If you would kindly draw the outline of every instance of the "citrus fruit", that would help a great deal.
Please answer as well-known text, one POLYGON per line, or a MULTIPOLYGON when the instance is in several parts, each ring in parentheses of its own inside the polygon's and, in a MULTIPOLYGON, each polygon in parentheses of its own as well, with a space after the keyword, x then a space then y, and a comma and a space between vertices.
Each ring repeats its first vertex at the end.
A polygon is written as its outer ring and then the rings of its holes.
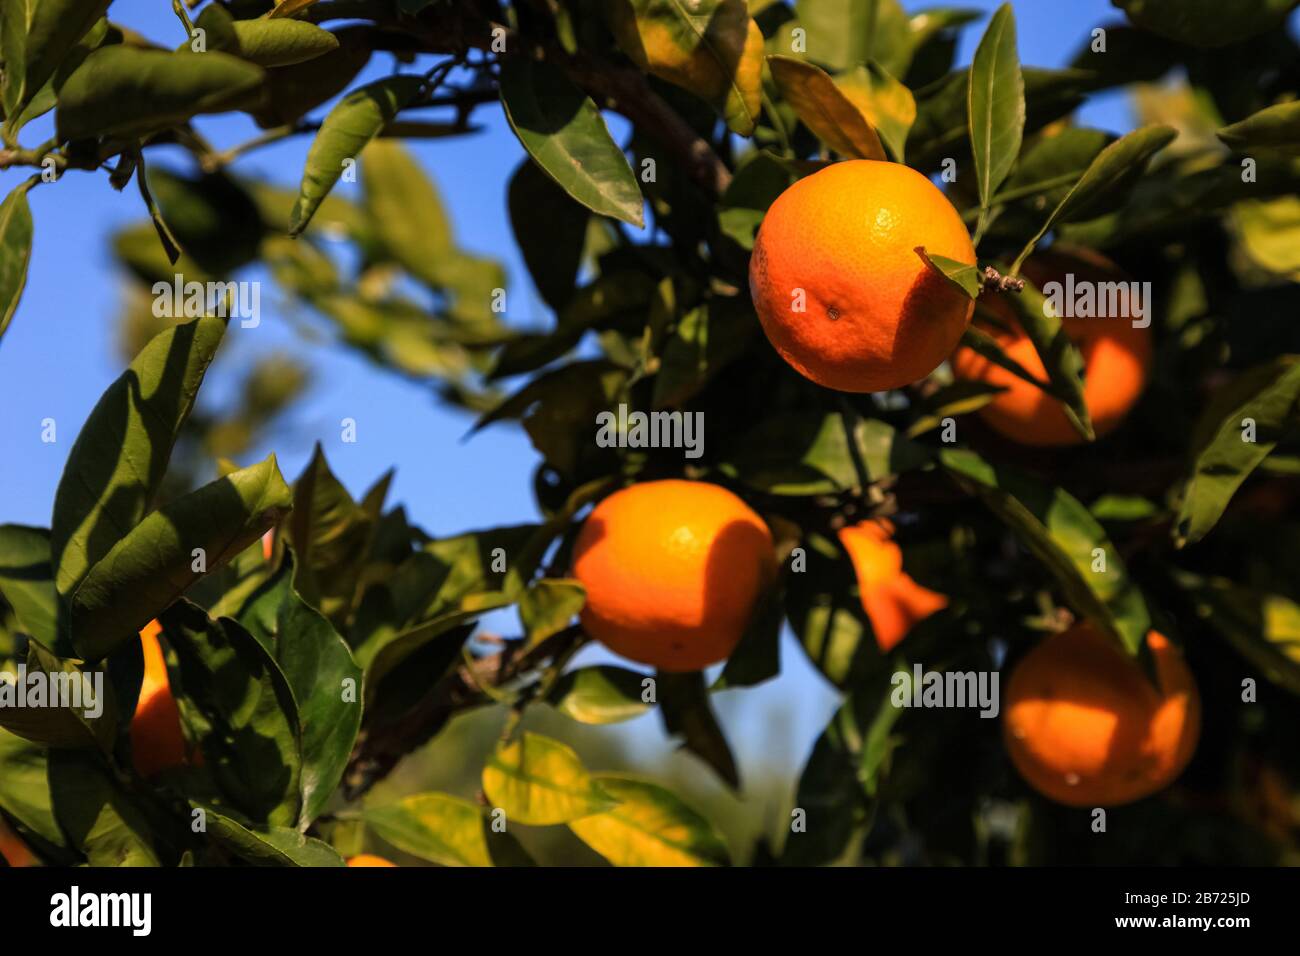
POLYGON ((951 203, 925 176, 901 164, 869 160, 838 162, 794 183, 776 199, 761 222, 749 268, 751 294, 764 331, 778 353, 801 374, 823 386, 846 392, 873 392, 897 388, 924 378, 952 354, 971 318, 974 303, 923 260, 917 249, 972 265, 977 261, 967 229, 951 203))
POLYGON ((840 530, 839 539, 849 555, 857 578, 863 611, 871 622, 878 646, 884 653, 892 650, 907 634, 915 624, 947 606, 949 600, 945 596, 922 586, 903 570, 902 551, 893 538, 894 526, 886 519, 870 519, 840 530))
POLYGON ((14 868, 34 866, 37 860, 22 840, 8 825, 4 819, 0 818, 0 856, 9 866, 14 868))
POLYGON ((743 635, 760 594, 775 572, 772 537, 764 521, 733 493, 714 484, 682 480, 659 480, 632 485, 605 498, 590 512, 574 545, 573 574, 586 587, 586 605, 580 616, 585 630, 605 646, 624 657, 668 671, 694 671, 727 658, 743 635))
POLYGON ((1137 662, 1091 625, 1081 624, 1041 642, 1023 658, 1011 676, 1006 693, 1003 738, 1009 756, 1023 778, 1045 797, 1070 806, 1119 805, 1143 798, 1165 787, 1181 773, 1195 750, 1200 728, 1200 701, 1195 682, 1179 651, 1159 632, 1149 632, 1146 642, 1155 662, 1158 686, 1153 686, 1137 662))
POLYGON ((347 867, 396 867, 396 864, 376 855, 366 854, 360 854, 347 859, 347 867))
POLYGON ((185 763, 187 751, 178 709, 170 688, 165 660, 158 636, 161 632, 161 626, 157 620, 151 622, 140 632, 144 661, 144 676, 130 732, 134 765, 138 773, 146 777, 185 763))
MULTIPOLYGON (((1062 317, 1064 334, 1079 347, 1084 366, 1083 397, 1097 438, 1113 432, 1139 398, 1145 386, 1152 350, 1150 327, 1135 327, 1128 309, 1121 315, 1106 317, 1062 317)), ((969 349, 962 348, 952 358, 954 377, 988 383, 1006 389, 977 412, 984 421, 1004 437, 1029 446, 1060 447, 1082 443, 1085 439, 1070 423, 1058 401, 1036 386, 969 349)), ((1098 283, 1124 281, 1118 271, 1099 256, 1084 258, 1046 254, 1028 261, 1023 271, 1040 289, 1052 282, 1064 283, 1066 274, 1073 273, 1076 281, 1098 283)), ((1048 376, 1033 344, 1022 329, 1011 307, 994 295, 986 304, 1004 327, 977 321, 976 325, 993 337, 1006 354, 1042 381, 1048 376)))

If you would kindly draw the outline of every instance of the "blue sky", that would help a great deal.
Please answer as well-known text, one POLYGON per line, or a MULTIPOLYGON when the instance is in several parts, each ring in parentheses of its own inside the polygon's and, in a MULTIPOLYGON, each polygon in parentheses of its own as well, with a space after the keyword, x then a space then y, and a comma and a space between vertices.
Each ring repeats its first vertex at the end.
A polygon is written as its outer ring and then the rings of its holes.
MULTIPOLYGON (((470 419, 436 405, 427 389, 379 372, 362 358, 324 343, 305 344, 263 295, 263 324, 255 330, 235 330, 204 393, 226 392, 250 359, 279 348, 296 354, 314 368, 315 386, 262 456, 274 449, 288 478, 297 477, 319 439, 336 473, 356 495, 390 466, 398 468, 390 500, 403 502, 414 521, 436 535, 534 518, 530 479, 537 459, 521 429, 492 427, 463 442, 470 419), (348 416, 359 423, 356 444, 341 443, 338 422, 348 416)), ((102 175, 75 172, 30 194, 37 232, 28 285, 17 314, 0 344, 0 446, 6 453, 0 472, 0 521, 47 526, 55 487, 75 435, 100 394, 122 370, 115 339, 123 280, 115 268, 106 239, 118 227, 141 220, 144 212, 134 186, 116 194, 102 175), (57 442, 41 442, 41 421, 49 417, 57 422, 57 442)), ((484 131, 473 136, 419 143, 413 147, 442 192, 462 247, 503 260, 508 270, 512 321, 545 322, 514 243, 506 211, 505 182, 524 154, 494 106, 475 114, 484 131)), ((787 645, 783 678, 755 690, 720 694, 719 707, 735 741, 742 768, 761 760, 797 769, 835 705, 835 697, 809 669, 796 647, 787 645), (779 742, 742 728, 773 725, 760 717, 765 708, 784 709, 792 719, 779 742)), ((1081 46, 1092 27, 1120 16, 1106 0, 1016 0, 1020 53, 1026 65, 1063 66, 1081 46)), ((114 19, 162 43, 179 44, 185 37, 168 0, 117 0, 110 9, 114 19)), ((296 188, 310 138, 300 137, 249 155, 234 168, 296 188)), ((219 148, 242 142, 257 132, 243 117, 205 117, 195 124, 219 148)), ((1132 126, 1124 101, 1110 95, 1088 105, 1082 121, 1119 132, 1132 126)), ((652 721, 640 719, 633 729, 648 748, 666 747, 652 721)), ((51 134, 49 116, 24 131, 24 145, 35 145, 51 134)), ((958 60, 968 63, 983 28, 979 24, 966 30, 958 60)), ((8 193, 25 172, 0 173, 0 192, 8 193)), ((392 62, 381 54, 371 63, 369 74, 388 73, 392 62)), ((962 0, 960 6, 993 10, 992 0, 962 0)), ((903 0, 912 12, 938 3, 903 0)), ((170 156, 174 168, 184 157, 170 156)))

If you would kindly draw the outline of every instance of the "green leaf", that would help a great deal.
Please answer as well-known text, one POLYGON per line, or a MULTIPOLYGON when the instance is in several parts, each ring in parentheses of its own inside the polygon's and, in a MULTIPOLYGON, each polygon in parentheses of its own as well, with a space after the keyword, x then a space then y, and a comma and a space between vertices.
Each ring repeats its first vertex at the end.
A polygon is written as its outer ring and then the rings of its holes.
POLYGON ((729 656, 722 671, 709 690, 714 691, 754 686, 780 675, 780 632, 784 614, 782 588, 771 587, 763 593, 753 611, 745 631, 737 647, 729 656))
POLYGON ((183 123, 196 115, 227 112, 256 105, 266 76, 261 68, 223 52, 197 54, 159 51, 112 43, 93 52, 68 78, 59 94, 56 116, 57 136, 64 141, 102 135, 129 138, 183 123))
POLYGON ((346 623, 356 599, 362 570, 373 532, 374 522, 368 513, 360 507, 333 474, 318 443, 308 465, 294 486, 292 514, 289 523, 289 537, 299 562, 297 585, 306 599, 317 607, 338 627, 346 623))
POLYGON ((836 76, 834 82, 840 90, 857 108, 875 130, 897 162, 904 162, 906 141, 917 114, 915 100, 909 88, 874 62, 864 66, 860 66, 836 76))
POLYGON ((1004 522, 1056 580, 1070 605, 1114 638, 1131 654, 1138 654, 1152 625, 1142 593, 1129 577, 1119 552, 1086 507, 1063 489, 1047 485, 1004 466, 986 461, 971 451, 946 448, 939 453, 942 465, 1004 522))
POLYGON ((208 52, 218 49, 264 67, 278 67, 294 65, 313 59, 338 48, 340 42, 333 34, 314 24, 299 20, 279 19, 232 20, 222 7, 208 6, 194 23, 197 28, 211 29, 213 20, 223 16, 227 19, 235 41, 233 47, 217 46, 209 39, 207 47, 208 52))
POLYGON ((127 641, 200 578, 253 544, 290 509, 291 495, 272 455, 261 463, 233 473, 174 500, 148 516, 122 538, 93 567, 72 593, 67 625, 73 644, 86 660, 99 660, 127 641), (202 549, 203 570, 198 570, 196 549, 202 549))
POLYGON ((577 669, 564 674, 556 683, 546 699, 557 710, 580 723, 601 725, 621 722, 644 714, 652 706, 643 699, 644 682, 650 679, 641 673, 610 665, 597 665, 577 669))
MULTIPOLYGON (((357 657, 366 670, 366 705, 374 703, 385 678, 398 669, 400 665, 426 649, 437 640, 444 644, 444 653, 438 657, 441 667, 435 665, 434 669, 443 670, 459 657, 464 637, 462 626, 477 619, 481 614, 496 608, 489 604, 471 611, 456 611, 443 614, 386 638, 368 643, 361 647, 357 657)), ((503 598, 500 606, 506 606, 503 598)))
POLYGON ((875 129, 859 107, 838 87, 830 76, 815 65, 791 57, 775 55, 767 57, 768 66, 784 100, 793 108, 801 121, 832 150, 846 157, 885 161, 887 157, 875 129))
POLYGON ((57 602, 54 586, 48 531, 14 524, 0 525, 0 594, 13 610, 19 629, 48 646, 52 646, 56 640, 57 602))
POLYGON ((4 334, 15 314, 25 286, 31 257, 34 228, 27 195, 33 181, 29 180, 16 187, 0 205, 0 338, 4 334))
POLYGON ((65 602, 92 567, 144 517, 162 481, 173 446, 191 410, 200 384, 223 336, 227 323, 217 318, 204 318, 168 329, 155 336, 97 402, 72 447, 55 496, 50 543, 59 598, 65 602))
POLYGON ((942 425, 945 419, 971 413, 985 406, 1005 389, 978 381, 958 380, 942 387, 917 403, 917 416, 905 433, 908 438, 914 438, 942 425))
POLYGON ((250 112, 264 129, 293 124, 307 113, 344 92, 369 61, 372 54, 373 28, 369 25, 353 25, 331 31, 337 42, 336 48, 316 57, 294 65, 267 69, 264 101, 250 112))
POLYGON ((1175 41, 1202 48, 1215 48, 1233 44, 1282 24, 1287 13, 1297 5, 1297 0, 1237 0, 1229 7, 1216 0, 1112 0, 1114 5, 1124 10, 1134 24, 1175 41))
POLYGON ((983 288, 983 274, 977 265, 972 265, 938 255, 931 255, 921 246, 915 250, 925 262, 965 295, 972 300, 977 299, 983 288))
POLYGON ((1004 3, 994 14, 976 51, 968 77, 968 108, 971 142, 981 209, 986 210, 991 206, 994 195, 1014 165, 1020 151, 1026 116, 1024 83, 1017 51, 1015 18, 1011 3, 1004 3))
POLYGON ((274 607, 274 617, 269 622, 255 614, 240 615, 239 621, 265 646, 273 649, 274 656, 294 696, 301 740, 302 826, 314 820, 324 809, 341 780, 356 739, 362 716, 361 690, 362 674, 344 640, 323 615, 306 603, 293 586, 294 565, 292 551, 272 579, 266 583, 249 609, 274 607))
POLYGON ((976 326, 969 326, 965 331, 961 340, 961 347, 968 348, 1037 387, 1046 391, 1050 386, 1007 355, 994 337, 976 326))
POLYGON ((318 0, 275 0, 275 7, 266 15, 270 18, 280 18, 293 16, 313 5, 318 0))
POLYGON ((246 862, 255 866, 282 866, 315 867, 345 866, 345 861, 330 845, 318 839, 306 836, 294 828, 281 826, 256 826, 237 819, 228 812, 223 813, 209 806, 191 803, 194 809, 201 810, 206 821, 208 837, 246 862))
POLYGON ((9 683, 8 678, 22 675, 0 676, 0 726, 25 739, 57 749, 97 748, 105 754, 112 749, 117 727, 117 716, 111 688, 102 674, 85 670, 73 661, 60 658, 33 639, 27 642, 25 665, 26 679, 20 683, 9 683), (25 698, 19 698, 23 684, 28 685, 25 698))
POLYGON ((1073 427, 1088 441, 1095 441, 1095 434, 1084 397, 1084 366, 1082 356, 1078 348, 1068 337, 1062 321, 1047 304, 1045 298, 1032 282, 1026 281, 1021 292, 1004 297, 1009 300, 1022 328, 1034 346, 1048 376, 1050 387, 1048 391, 1062 403, 1062 409, 1073 427))
POLYGON ((1173 527, 1173 537, 1178 548, 1200 540, 1215 526, 1237 489, 1286 436, 1300 428, 1300 360, 1290 354, 1247 372, 1211 400, 1196 428, 1192 467, 1183 485, 1178 516, 1173 527))
POLYGON ((185 725, 193 732, 216 781, 231 803, 255 822, 291 827, 299 821, 302 801, 300 722, 291 686, 270 653, 249 631, 228 617, 214 621, 194 605, 179 600, 159 617, 167 643, 173 648, 180 665, 172 673, 172 690, 185 725))
POLYGON ((655 409, 681 408, 701 391, 723 368, 743 355, 751 340, 754 330, 751 307, 746 299, 717 297, 691 310, 676 323, 663 346, 658 371, 655 377, 652 405, 655 409))
POLYGON ((408 75, 387 77, 357 89, 347 95, 327 114, 308 152, 298 198, 290 214, 289 235, 300 235, 342 174, 346 161, 355 161, 362 151, 416 94, 424 84, 423 77, 408 75))
POLYGON ((615 802, 606 796, 583 766, 576 753, 564 744, 530 732, 524 732, 517 740, 500 746, 488 757, 482 776, 483 790, 492 806, 504 810, 507 820, 514 823, 542 826, 564 823, 607 810, 615 802))
POLYGON ((1255 113, 1243 120, 1219 130, 1217 134, 1219 139, 1238 153, 1258 149, 1271 149, 1282 150, 1292 155, 1300 154, 1300 100, 1272 106, 1255 113))
POLYGON ((1295 694, 1300 695, 1300 605, 1282 595, 1265 593, 1241 586, 1222 578, 1203 579, 1194 575, 1181 573, 1176 576, 1194 605, 1197 615, 1222 634, 1243 657, 1262 672, 1267 679, 1295 694))
POLYGON ((666 788, 623 775, 601 774, 595 778, 601 789, 619 803, 613 810, 569 822, 569 829, 585 843, 616 866, 657 866, 674 867, 725 866, 730 864, 730 855, 725 842, 709 821, 666 788))
POLYGON ((781 861, 786 865, 806 866, 826 864, 841 856, 854 835, 869 823, 882 778, 888 771, 890 758, 898 742, 893 730, 904 709, 892 704, 892 673, 883 670, 867 684, 857 688, 837 711, 817 741, 798 781, 795 805, 806 814, 805 828, 788 834, 781 861))
POLYGON ((746 0, 696 0, 688 5, 678 0, 613 0, 610 12, 610 26, 619 48, 643 70, 687 90, 709 102, 726 121, 731 131, 746 137, 753 133, 761 105, 762 33, 750 17, 746 0))
POLYGON ((837 72, 876 60, 895 76, 904 75, 910 62, 912 49, 909 20, 897 0, 796 0, 795 7, 799 26, 805 30, 808 57, 837 72))
POLYGON ((543 578, 531 584, 520 598, 519 604, 520 616, 526 633, 528 646, 535 647, 564 629, 584 607, 586 600, 586 588, 575 579, 543 578))
POLYGON ((992 206, 1032 197, 1036 203, 1030 208, 1044 208, 1038 204, 1056 206, 1093 161, 1115 138, 1101 130, 1070 126, 1048 135, 1043 134, 1025 149, 1011 173, 992 200, 992 206))
POLYGON ((55 819, 48 775, 48 751, 43 747, 0 729, 0 810, 44 840, 56 846, 65 846, 65 838, 55 819))
POLYGON ((500 82, 501 101, 512 129, 538 166, 575 200, 592 211, 640 227, 644 225, 643 200, 635 177, 624 155, 610 135, 595 104, 570 81, 560 68, 547 63, 538 63, 524 57, 512 57, 502 63, 500 82))
POLYGON ((740 779, 733 755, 711 705, 709 692, 702 672, 674 673, 658 671, 655 679, 660 712, 666 732, 671 736, 682 738, 682 748, 696 755, 712 769, 734 790, 740 790, 740 779))
POLYGON ((440 287, 446 261, 455 251, 451 225, 436 189, 409 151, 396 140, 378 139, 369 144, 362 154, 360 164, 364 194, 364 205, 376 237, 390 254, 413 276, 431 287, 440 287))
POLYGON ((1018 274, 1021 266, 1040 241, 1057 222, 1087 218, 1087 214, 1106 198, 1141 176, 1149 159, 1175 139, 1178 133, 1171 126, 1149 125, 1123 136, 1100 152, 1079 179, 1055 208, 1038 232, 1031 238, 1012 265, 1010 274, 1018 274))
POLYGON ((67 834, 72 845, 84 854, 89 865, 95 867, 160 866, 160 860, 154 847, 148 813, 134 798, 118 785, 108 767, 93 753, 77 751, 55 750, 50 752, 48 770, 54 813, 62 830, 67 834))
MULTIPOLYGON (((839 493, 857 487, 859 480, 841 415, 816 412, 788 412, 770 416, 739 437, 719 468, 725 474, 768 494, 801 496, 839 493)), ((871 482, 926 464, 932 458, 929 449, 908 440, 883 421, 861 418, 855 423, 854 436, 871 482)))
POLYGON ((3 111, 7 119, 6 136, 17 132, 24 109, 51 79, 77 42, 92 28, 109 7, 110 0, 7 0, 0 14, 0 57, 5 65, 2 93, 3 111))
POLYGON ((485 867, 493 865, 485 832, 485 819, 481 809, 469 801, 443 793, 422 793, 405 797, 396 804, 364 809, 362 818, 382 839, 403 851, 428 861, 446 866, 466 866, 485 867))
POLYGON ((578 204, 530 159, 525 159, 512 175, 508 188, 508 207, 513 234, 534 283, 543 301, 557 312, 572 298, 585 246, 590 214, 584 206, 578 204))

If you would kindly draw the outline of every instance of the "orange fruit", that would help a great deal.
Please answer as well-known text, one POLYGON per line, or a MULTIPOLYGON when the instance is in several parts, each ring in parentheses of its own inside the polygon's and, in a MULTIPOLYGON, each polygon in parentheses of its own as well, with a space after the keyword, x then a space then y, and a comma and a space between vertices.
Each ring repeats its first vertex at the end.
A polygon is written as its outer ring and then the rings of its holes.
POLYGON ((925 176, 902 164, 865 160, 835 163, 793 184, 776 199, 761 222, 749 268, 750 291, 764 331, 778 353, 797 371, 820 385, 846 392, 872 392, 898 388, 923 378, 950 356, 970 321, 974 303, 922 260, 916 248, 968 264, 977 262, 968 231, 950 201, 925 176))
MULTIPOLYGON (((1152 353, 1150 327, 1134 327, 1126 309, 1125 315, 1103 318, 1062 318, 1065 335, 1078 346, 1084 363, 1084 400, 1098 438, 1116 429, 1140 396, 1145 386, 1152 353)), ((1002 436, 1022 444, 1043 447, 1059 447, 1079 444, 1085 441, 1068 420, 1059 402, 1041 389, 969 349, 962 348, 953 356, 952 369, 958 379, 981 381, 1007 389, 978 411, 982 419, 1002 436)), ((1023 271, 1040 288, 1053 281, 1064 284, 1066 273, 1074 273, 1075 280, 1095 283, 1125 281, 1113 265, 1100 256, 1080 257, 1044 254, 1028 261, 1023 271)), ((995 338, 1005 352, 1032 374, 1045 382, 1047 374, 1034 346, 1020 326, 1010 305, 993 296, 987 303, 990 310, 1011 327, 1003 330, 977 320, 977 325, 995 338)))
POLYGON ((162 771, 185 763, 187 751, 178 709, 170 688, 164 655, 158 637, 162 629, 158 621, 153 620, 140 632, 144 661, 143 681, 130 730, 133 760, 137 772, 147 778, 162 771))
POLYGON ((870 519, 840 530, 839 539, 850 557, 858 582, 862 607, 872 626, 879 648, 887 653, 900 643, 914 625, 947 606, 948 598, 922 586, 903 570, 902 551, 893 539, 894 527, 887 519, 870 519))
POLYGON ((366 854, 360 854, 347 859, 347 867, 396 867, 396 864, 376 855, 366 854))
POLYGON ((37 862, 35 857, 25 843, 8 825, 3 818, 0 818, 0 857, 12 868, 35 866, 37 862))
POLYGON ((579 532, 574 547, 573 574, 586 587, 586 603, 580 618, 589 635, 623 657, 668 671, 694 671, 727 658, 744 633, 761 592, 773 580, 775 569, 772 537, 764 521, 733 493, 714 484, 681 480, 659 480, 632 485, 605 498, 593 510, 579 532))
POLYGON ((1121 805, 1146 797, 1165 787, 1181 773, 1195 750, 1200 730, 1200 701, 1195 682, 1179 651, 1161 634, 1152 630, 1146 638, 1156 666, 1158 686, 1152 686, 1138 663, 1086 622, 1040 642, 1017 666, 1007 686, 1003 736, 1008 755, 1024 780, 1046 797, 1069 806, 1121 805))

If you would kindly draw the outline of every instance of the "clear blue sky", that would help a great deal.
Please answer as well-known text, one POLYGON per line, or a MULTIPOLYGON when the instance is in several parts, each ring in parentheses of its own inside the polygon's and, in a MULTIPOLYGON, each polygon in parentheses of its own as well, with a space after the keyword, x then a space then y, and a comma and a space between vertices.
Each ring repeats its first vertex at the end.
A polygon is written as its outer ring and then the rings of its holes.
MULTIPOLYGON (((114 230, 145 215, 134 187, 116 194, 103 175, 75 172, 30 194, 37 235, 26 294, 0 348, 0 521, 48 526, 53 493, 74 436, 100 394, 122 370, 114 340, 124 279, 116 271, 106 240, 114 230), (58 442, 42 443, 40 422, 47 417, 57 421, 58 442)), ((343 349, 304 342, 292 332, 264 293, 262 327, 236 331, 204 392, 217 395, 231 387, 246 359, 282 347, 313 366, 316 385, 270 448, 256 450, 256 458, 275 450, 290 481, 302 470, 315 441, 320 439, 337 474, 357 495, 389 466, 398 468, 390 501, 401 501, 417 524, 436 534, 533 519, 531 476, 537 459, 521 429, 492 427, 463 442, 470 419, 435 405, 426 389, 385 374, 343 349), (344 445, 337 425, 344 416, 358 419, 358 442, 344 445)), ((510 279, 512 320, 544 321, 509 229, 504 185, 523 154, 496 107, 484 107, 474 118, 486 128, 474 136, 415 144, 415 150, 440 188, 463 247, 504 260, 510 279)), ((836 703, 834 696, 810 670, 797 648, 787 643, 783 678, 755 690, 722 694, 719 703, 743 767, 765 761, 797 769, 836 703), (779 742, 765 735, 772 722, 761 718, 780 710, 790 717, 779 742)), ((1080 48, 1092 27, 1122 17, 1106 0, 1015 0, 1021 58, 1026 65, 1061 66, 1080 48)), ((185 39, 168 0, 117 0, 110 9, 114 19, 170 46, 185 39)), ((296 189, 309 139, 302 137, 247 156, 236 168, 296 189)), ((204 117, 196 125, 218 147, 239 143, 257 132, 243 117, 204 117)), ((1088 106, 1082 121, 1119 132, 1132 126, 1125 104, 1112 95, 1088 106)), ((632 731, 651 749, 665 746, 654 721, 635 720, 632 731)), ((958 60, 968 63, 982 30, 981 23, 966 30, 958 60)), ((24 145, 34 145, 51 135, 48 117, 25 130, 24 145)), ((26 172, 0 173, 0 192, 8 193, 26 172)), ((370 74, 388 73, 391 61, 381 54, 371 63, 370 74)), ((993 0, 963 0, 956 5, 993 10, 993 0)), ((909 12, 939 4, 904 0, 909 12)))

